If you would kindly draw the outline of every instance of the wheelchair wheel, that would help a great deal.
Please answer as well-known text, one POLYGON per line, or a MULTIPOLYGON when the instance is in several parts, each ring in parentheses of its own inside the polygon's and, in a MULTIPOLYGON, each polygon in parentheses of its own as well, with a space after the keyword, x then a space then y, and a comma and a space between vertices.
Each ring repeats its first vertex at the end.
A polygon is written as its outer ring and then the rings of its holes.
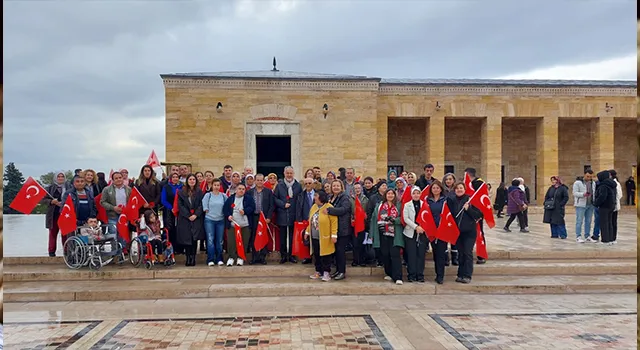
POLYGON ((128 251, 129 251, 129 259, 131 263, 134 267, 139 267, 144 260, 145 250, 145 246, 137 236, 131 240, 128 251))
POLYGON ((145 268, 149 270, 153 268, 153 262, 148 260, 145 263, 145 268))
POLYGON ((63 254, 65 263, 69 268, 74 269, 78 269, 86 265, 88 261, 88 246, 81 240, 77 237, 73 236, 73 237, 68 238, 64 245, 63 250, 63 254))
POLYGON ((95 271, 99 270, 102 266, 102 262, 100 256, 98 255, 94 255, 90 258, 89 265, 90 269, 95 271))
POLYGON ((119 254, 113 259, 115 260, 117 265, 122 265, 127 259, 124 253, 124 248, 121 242, 117 242, 117 247, 119 254))

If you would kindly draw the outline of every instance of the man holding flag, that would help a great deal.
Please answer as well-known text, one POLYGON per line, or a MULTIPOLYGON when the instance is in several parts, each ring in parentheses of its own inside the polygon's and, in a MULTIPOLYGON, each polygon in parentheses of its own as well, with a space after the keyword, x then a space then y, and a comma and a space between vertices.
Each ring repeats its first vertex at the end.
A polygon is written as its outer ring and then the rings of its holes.
MULTIPOLYGON (((476 176, 476 168, 466 168, 465 171, 465 176, 464 180, 466 189, 466 194, 469 196, 473 196, 474 193, 479 189, 481 185, 485 183, 482 179, 476 176)), ((484 230, 484 225, 483 220, 480 220, 478 224, 479 224, 479 230, 478 234, 481 235, 484 247, 486 247, 486 242, 484 230)), ((477 258, 477 264, 482 264, 486 263, 486 255, 485 257, 478 255, 477 258)))
POLYGON ((275 210, 275 204, 272 191, 264 187, 265 180, 264 175, 259 173, 255 177, 255 187, 247 192, 253 199, 255 203, 255 211, 252 216, 252 225, 250 225, 252 230, 249 248, 252 252, 252 259, 250 265, 258 263, 266 265, 266 256, 267 252, 266 247, 270 233, 267 225, 272 221, 270 220, 275 210))
MULTIPOLYGON (((86 183, 84 178, 80 176, 75 176, 73 179, 73 189, 64 193, 62 200, 63 206, 62 213, 69 204, 67 201, 70 197, 70 203, 73 204, 72 208, 76 215, 76 226, 83 226, 89 218, 97 218, 97 208, 96 208, 93 196, 89 192, 85 190, 86 183)), ((63 236, 71 232, 62 232, 63 236)))

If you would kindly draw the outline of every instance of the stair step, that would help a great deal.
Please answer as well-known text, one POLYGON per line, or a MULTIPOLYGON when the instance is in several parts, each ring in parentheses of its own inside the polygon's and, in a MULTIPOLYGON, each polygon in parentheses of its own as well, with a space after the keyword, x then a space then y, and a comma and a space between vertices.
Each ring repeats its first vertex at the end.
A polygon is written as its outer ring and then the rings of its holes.
MULTIPOLYGON (((105 266, 99 271, 92 271, 88 269, 72 270, 60 265, 10 265, 4 267, 4 282, 24 281, 99 280, 177 279, 216 278, 235 277, 239 278, 260 277, 298 277, 307 276, 313 272, 313 267, 309 265, 279 265, 230 267, 208 267, 203 265, 194 267, 188 267, 177 265, 170 268, 159 266, 149 270, 142 268, 135 268, 127 264, 122 266, 105 266)), ((474 266, 474 275, 502 275, 523 276, 546 275, 582 275, 637 274, 637 260, 612 260, 600 259, 598 260, 492 260, 485 264, 474 266)), ((383 276, 384 272, 382 268, 370 267, 349 267, 347 272, 350 277, 373 276, 383 276)), ((430 277, 435 277, 433 262, 428 262, 425 267, 425 276, 430 277)), ((457 267, 451 266, 446 269, 449 274, 455 274, 457 267)))
MULTIPOLYGON (((592 245, 584 245, 584 249, 579 250, 565 249, 552 250, 537 248, 534 244, 528 251, 511 251, 505 250, 489 251, 489 260, 518 260, 527 259, 550 260, 572 260, 595 259, 637 259, 637 251, 634 249, 615 249, 594 244, 592 245)), ((60 256, 55 257, 39 256, 25 256, 23 257, 4 257, 3 262, 5 266, 45 264, 60 265, 64 265, 64 259, 60 256)), ((276 252, 268 255, 268 261, 272 263, 277 263, 280 255, 276 252)), ((200 252, 196 257, 198 263, 206 263, 206 254, 200 252)), ((178 263, 184 263, 184 255, 177 255, 176 259, 178 263)), ((430 251, 426 257, 426 261, 432 261, 432 255, 430 251)), ((351 253, 347 252, 347 260, 351 261, 351 253)))
POLYGON ((350 277, 343 281, 322 282, 311 280, 305 277, 260 277, 240 278, 236 277, 189 279, 140 279, 135 282, 114 280, 78 281, 24 282, 4 282, 4 302, 79 301, 102 301, 156 299, 241 297, 271 297, 337 295, 408 295, 459 294, 548 294, 571 293, 630 293, 636 290, 637 275, 609 275, 589 276, 549 275, 529 277, 495 276, 475 276, 471 284, 465 285, 454 282, 455 276, 449 275, 442 286, 430 281, 426 283, 405 283, 402 287, 383 280, 381 276, 350 277))

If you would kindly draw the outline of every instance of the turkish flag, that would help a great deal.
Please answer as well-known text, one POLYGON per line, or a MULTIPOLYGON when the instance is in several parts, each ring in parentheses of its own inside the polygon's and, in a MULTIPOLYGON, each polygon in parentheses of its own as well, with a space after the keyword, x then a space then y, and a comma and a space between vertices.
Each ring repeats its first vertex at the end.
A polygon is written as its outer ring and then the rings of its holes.
POLYGON ((272 190, 273 190, 273 186, 269 181, 265 181, 264 183, 264 187, 269 189, 272 190))
POLYGON ((159 161, 154 149, 151 153, 147 160, 146 164, 150 166, 155 169, 161 167, 160 161, 159 161))
POLYGON ((482 235, 481 228, 479 223, 476 224, 477 228, 476 249, 476 255, 484 259, 488 259, 488 254, 487 250, 486 243, 483 236, 482 235))
POLYGON ((129 200, 123 212, 132 224, 137 220, 139 216, 139 212, 140 208, 142 208, 144 204, 148 204, 147 202, 136 187, 132 188, 129 200))
POLYGON ((294 230, 292 246, 292 255, 296 256, 300 259, 306 259, 310 258, 310 251, 309 247, 306 247, 303 242, 304 238, 304 232, 308 225, 308 221, 303 221, 299 222, 297 220, 294 224, 294 230))
POLYGON ((436 237, 436 233, 437 229, 430 207, 427 201, 424 201, 421 207, 416 220, 417 224, 424 229, 429 241, 433 241, 436 237))
POLYGON ((359 232, 364 232, 365 228, 365 222, 366 214, 358 197, 359 196, 356 196, 355 201, 355 212, 353 225, 354 229, 354 233, 357 238, 359 232))
POLYGON ((270 236, 267 222, 263 212, 261 212, 258 222, 258 226, 256 230, 256 234, 254 244, 255 251, 260 251, 266 247, 269 241, 269 236, 270 236))
POLYGON ((202 181, 199 186, 202 192, 205 193, 206 193, 207 184, 206 181, 202 181))
POLYGON ((495 220, 493 214, 493 212, 488 190, 486 183, 482 183, 478 190, 473 194, 470 200, 470 204, 482 211, 485 220, 490 229, 491 228, 495 227, 495 220))
POLYGON ((178 201, 178 195, 179 189, 177 189, 174 194, 174 198, 172 212, 177 218, 179 212, 178 201))
POLYGON ((430 192, 430 185, 427 185, 421 192, 420 200, 426 201, 428 196, 429 196, 430 192))
POLYGON ((107 213, 105 208, 101 205, 100 200, 101 202, 102 193, 101 193, 95 197, 94 200, 97 210, 97 218, 100 222, 105 223, 109 222, 108 221, 107 213))
POLYGON ((475 189, 473 188, 472 181, 470 175, 466 172, 465 171, 464 182, 466 190, 466 194, 469 196, 471 196, 475 193, 475 189))
POLYGON ((120 214, 118 218, 117 225, 117 231, 119 236, 124 239, 127 244, 127 246, 130 242, 130 233, 127 218, 125 214, 120 214))
POLYGON ((109 175, 109 179, 108 184, 109 186, 112 185, 112 176, 114 172, 113 169, 111 169, 109 175))
POLYGON ((24 184, 12 202, 9 207, 15 210, 24 214, 30 214, 41 200, 48 194, 44 188, 36 181, 31 177, 29 177, 24 184))
POLYGON ((58 219, 58 226, 63 236, 75 231, 77 228, 77 218, 75 208, 71 196, 67 196, 67 198, 64 204, 58 219))
POLYGON ((455 218, 452 214, 445 201, 442 211, 440 215, 440 223, 438 228, 436 232, 436 238, 449 243, 455 245, 457 241, 460 234, 458 227, 455 221, 455 218))
POLYGON ((404 227, 406 224, 404 220, 403 209, 404 211, 404 205, 412 200, 411 191, 412 193, 412 187, 410 186, 406 186, 401 199, 400 214, 401 223, 404 227))
POLYGON ((358 183, 356 182, 360 182, 361 178, 360 176, 359 176, 355 178, 355 182, 358 183))
POLYGON ((248 260, 246 258, 245 248, 243 243, 241 231, 241 227, 234 222, 235 236, 236 245, 237 253, 238 257, 244 260, 248 260))

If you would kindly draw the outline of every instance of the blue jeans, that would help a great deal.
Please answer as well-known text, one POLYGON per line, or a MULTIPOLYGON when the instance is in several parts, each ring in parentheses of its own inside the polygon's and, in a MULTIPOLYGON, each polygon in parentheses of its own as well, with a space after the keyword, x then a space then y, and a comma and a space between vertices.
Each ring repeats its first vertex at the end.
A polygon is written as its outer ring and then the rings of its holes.
POLYGON ((223 257, 222 253, 223 249, 224 225, 224 220, 216 221, 209 219, 205 217, 204 223, 206 235, 207 263, 214 262, 214 263, 223 261, 223 257))
POLYGON ((592 239, 597 240, 599 239, 600 235, 600 223, 599 208, 595 208, 594 213, 594 228, 593 232, 592 239))
POLYGON ((551 237, 554 238, 561 238, 566 239, 567 237, 566 225, 557 225, 551 224, 551 237))
POLYGON ((576 238, 580 238, 582 234, 582 227, 584 221, 584 239, 588 238, 591 231, 591 220, 594 210, 594 206, 590 205, 585 206, 587 207, 575 207, 576 213, 576 238))

